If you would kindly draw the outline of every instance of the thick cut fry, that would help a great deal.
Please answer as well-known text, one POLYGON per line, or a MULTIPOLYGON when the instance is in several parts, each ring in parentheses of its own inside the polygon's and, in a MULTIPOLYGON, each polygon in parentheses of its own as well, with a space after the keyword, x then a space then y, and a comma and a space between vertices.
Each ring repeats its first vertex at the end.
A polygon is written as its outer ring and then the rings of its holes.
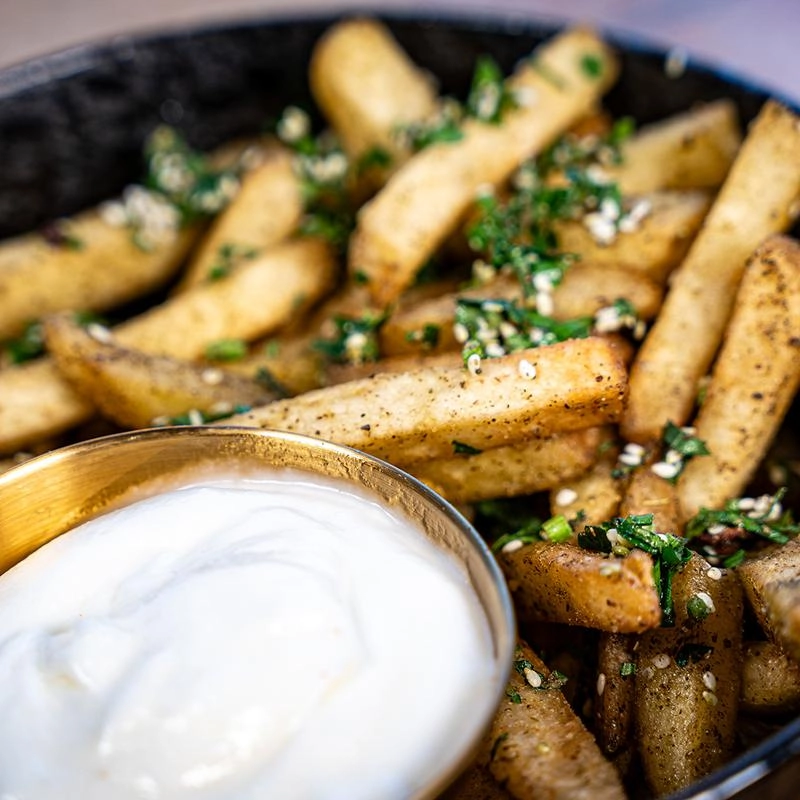
POLYGON ((229 423, 303 433, 348 445, 400 464, 453 455, 453 440, 483 450, 538 436, 601 425, 614 420, 619 415, 625 394, 626 373, 612 346, 597 338, 571 341, 484 361, 481 374, 473 375, 464 368, 443 368, 384 375, 329 387, 288 400, 280 401, 232 418, 229 423), (523 360, 536 370, 536 378, 524 377, 519 366, 523 360))
POLYGON ((516 798, 523 800, 531 798, 545 798, 557 800, 622 800, 625 794, 616 771, 603 757, 594 739, 575 714, 558 687, 546 688, 551 671, 526 645, 518 649, 507 692, 487 737, 487 742, 491 742, 488 766, 495 778, 516 798))
POLYGON ((634 714, 635 692, 633 669, 635 662, 635 651, 636 637, 628 634, 602 633, 598 645, 598 674, 594 704, 595 729, 598 743, 604 754, 612 760, 622 774, 626 773, 632 757, 634 730, 634 714))
MULTIPOLYGON (((196 287, 119 326, 114 332, 120 344, 153 354, 192 359, 203 356, 208 345, 217 340, 229 338, 254 339, 283 324, 298 310, 298 306, 312 301, 331 285, 335 266, 330 249, 320 242, 308 240, 287 244, 235 271, 225 280, 196 287)), ((88 418, 93 410, 62 378, 49 358, 0 371, 0 453, 9 453, 45 437, 65 431, 88 418)))
POLYGON ((800 707, 800 664, 788 657, 782 649, 771 641, 745 642, 741 697, 741 707, 744 711, 761 716, 781 716, 796 712, 800 707))
POLYGON ((678 501, 675 488, 671 483, 652 472, 647 464, 641 468, 634 470, 630 478, 621 503, 619 515, 623 517, 632 515, 653 514, 653 525, 658 532, 681 534, 681 521, 678 501))
POLYGON ((796 661, 800 662, 800 539, 795 539, 764 556, 746 561, 737 570, 752 608, 765 633, 776 642, 796 661))
POLYGON ((717 358, 705 398, 695 423, 697 434, 709 449, 710 455, 692 460, 681 475, 678 484, 678 493, 684 516, 690 518, 702 508, 721 508, 727 499, 740 496, 756 470, 790 405, 800 383, 800 243, 777 235, 769 239, 757 250, 746 268, 720 354, 717 358))
POLYGON ((342 22, 330 28, 316 45, 309 68, 309 81, 314 98, 338 134, 346 151, 356 162, 375 148, 381 148, 390 158, 387 171, 392 171, 406 160, 409 154, 407 147, 396 134, 399 127, 421 121, 432 116, 438 107, 435 86, 429 75, 413 64, 385 26, 375 20, 354 19, 342 22))
POLYGON ((463 364, 463 358, 458 351, 431 354, 391 356, 374 362, 368 362, 360 364, 329 364, 325 370, 325 385, 331 385, 373 376, 378 374, 389 373, 407 372, 432 367, 457 367, 463 364))
POLYGON ((440 800, 512 800, 512 796, 496 781, 487 767, 479 763, 474 763, 440 796, 440 800))
POLYGON ((617 450, 609 441, 604 441, 598 449, 599 457, 590 470, 573 480, 566 481, 550 491, 550 506, 552 515, 561 514, 570 520, 581 514, 583 523, 587 525, 598 525, 617 515, 622 497, 622 483, 612 475, 616 464, 617 450))
POLYGON ((525 160, 580 118, 611 84, 617 75, 617 60, 593 32, 580 28, 563 33, 537 50, 534 61, 526 61, 506 84, 521 98, 521 107, 507 111, 498 125, 471 119, 464 122, 460 141, 433 144, 406 162, 371 202, 361 209, 349 253, 349 272, 365 276, 376 305, 387 306, 411 283, 417 272, 460 221, 482 185, 499 185, 525 160), (590 57, 599 67, 591 75, 580 66, 590 57))
POLYGON ((216 368, 162 356, 153 356, 118 346, 113 341, 96 338, 69 318, 61 316, 48 319, 45 325, 47 347, 57 367, 82 396, 91 401, 103 415, 124 427, 134 428, 152 426, 161 417, 174 418, 191 411, 217 415, 233 412, 236 407, 257 405, 275 399, 277 395, 252 380, 216 368))
POLYGON ((0 341, 17 336, 29 322, 40 319, 47 314, 64 310, 105 311, 164 285, 174 274, 186 255, 198 232, 194 227, 177 232, 173 240, 160 243, 147 252, 136 246, 130 228, 109 225, 96 210, 57 223, 64 240, 64 244, 50 245, 39 232, 0 242, 0 341))
POLYGON ((742 615, 743 605, 741 589, 735 575, 729 570, 716 580, 709 575, 709 565, 700 556, 694 556, 673 579, 675 626, 650 631, 642 635, 637 651, 636 686, 636 723, 640 754, 647 782, 655 795, 660 796, 683 788, 722 765, 732 756, 735 740, 737 711, 740 692, 742 615), (709 598, 714 608, 703 620, 694 619, 686 609, 691 598, 709 598))
MULTIPOLYGON (((402 301, 381 328, 379 336, 381 351, 384 355, 391 356, 427 352, 442 352, 457 349, 459 345, 453 332, 456 306, 458 298, 475 299, 520 299, 522 294, 519 281, 512 276, 500 275, 487 284, 457 292, 450 292, 420 302, 408 303, 402 301)), ((649 278, 626 269, 611 266, 579 263, 570 268, 553 293, 554 308, 553 317, 560 320, 593 315, 600 309, 621 298, 628 299, 641 317, 646 320, 655 316, 661 304, 662 289, 649 278)))
POLYGON ((588 430, 557 434, 546 438, 534 438, 518 444, 490 449, 478 454, 455 456, 423 462, 410 466, 409 470, 415 477, 434 487, 451 502, 468 503, 500 497, 513 497, 545 490, 582 473, 593 463, 601 436, 600 429, 592 428, 588 430))
POLYGON ((612 266, 643 274, 662 285, 669 275, 685 256, 701 225, 711 203, 710 194, 700 191, 664 191, 647 195, 640 198, 650 204, 651 210, 635 230, 617 235, 613 242, 607 245, 599 244, 584 224, 578 221, 565 222, 556 226, 560 249, 565 252, 577 253, 586 264, 612 266))
POLYGON ((715 189, 723 183, 741 144, 741 135, 734 103, 729 100, 719 100, 643 127, 622 146, 622 164, 610 169, 611 177, 618 182, 623 193, 633 194, 664 189, 689 189, 700 188, 715 189))
POLYGON ((631 373, 631 393, 622 429, 625 438, 643 443, 657 440, 666 423, 685 424, 692 411, 699 381, 705 374, 720 344, 747 259, 766 236, 786 229, 792 220, 800 190, 800 121, 797 116, 774 102, 768 102, 754 123, 735 163, 684 263, 675 274, 661 313, 639 352, 631 373))
POLYGON ((263 253, 294 233, 302 218, 304 207, 300 180, 293 169, 293 155, 286 149, 274 146, 264 151, 262 163, 243 175, 240 190, 234 199, 215 221, 191 261, 182 281, 183 288, 213 279, 215 270, 223 270, 254 256, 263 253))
POLYGON ((508 552, 500 552, 499 560, 513 593, 517 610, 521 619, 579 625, 609 632, 636 633, 658 626, 661 621, 661 610, 653 576, 653 567, 651 557, 636 549, 623 559, 610 559, 570 544, 536 542, 508 552))

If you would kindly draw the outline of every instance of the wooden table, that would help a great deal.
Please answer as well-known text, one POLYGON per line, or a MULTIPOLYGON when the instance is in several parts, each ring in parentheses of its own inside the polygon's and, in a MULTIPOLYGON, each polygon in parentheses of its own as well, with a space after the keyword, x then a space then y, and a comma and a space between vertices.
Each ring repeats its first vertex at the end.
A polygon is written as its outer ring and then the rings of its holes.
POLYGON ((117 34, 205 20, 353 9, 435 9, 523 17, 541 17, 579 19, 630 31, 665 46, 677 46, 750 77, 800 103, 800 48, 796 44, 800 34, 800 0, 378 0, 343 3, 339 0, 0 0, 0 67, 42 53, 117 34))

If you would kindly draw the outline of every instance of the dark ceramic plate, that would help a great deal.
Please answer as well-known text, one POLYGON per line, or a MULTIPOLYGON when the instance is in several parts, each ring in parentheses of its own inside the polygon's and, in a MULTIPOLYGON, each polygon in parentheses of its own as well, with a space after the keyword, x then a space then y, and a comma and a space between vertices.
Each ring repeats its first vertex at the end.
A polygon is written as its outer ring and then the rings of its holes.
MULTIPOLYGON (((270 21, 199 29, 162 35, 115 39, 112 43, 82 47, 13 67, 0 75, 0 237, 20 233, 108 198, 141 174, 140 146, 147 133, 162 120, 178 126, 194 146, 207 149, 237 135, 257 131, 289 102, 311 105, 305 70, 314 42, 333 20, 329 17, 276 22, 270 21)), ((465 96, 476 55, 490 53, 506 71, 554 29, 533 23, 507 23, 436 17, 429 19, 394 17, 387 22, 412 58, 438 76, 443 92, 465 96)), ((725 96, 734 100, 745 123, 754 117, 768 93, 737 78, 690 61, 682 76, 670 79, 664 72, 665 54, 612 35, 622 54, 622 78, 606 100, 612 113, 631 115, 643 124, 703 101, 725 96)), ((796 798, 800 771, 800 717, 720 770, 676 798, 796 798)))

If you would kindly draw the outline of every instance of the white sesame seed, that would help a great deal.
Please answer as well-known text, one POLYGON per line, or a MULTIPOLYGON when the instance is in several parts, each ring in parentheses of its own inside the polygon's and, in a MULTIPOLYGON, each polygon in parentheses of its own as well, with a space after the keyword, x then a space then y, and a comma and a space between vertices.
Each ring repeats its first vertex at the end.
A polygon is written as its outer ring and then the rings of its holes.
POLYGON ((523 378, 530 379, 534 379, 537 373, 536 368, 531 362, 526 359, 521 359, 518 364, 518 369, 519 373, 523 378))
POLYGON ((552 277, 549 272, 543 272, 535 273, 533 277, 533 285, 537 292, 552 292, 553 286, 552 277))
POLYGON ((455 323, 453 329, 453 333, 454 337, 458 343, 463 344, 469 339, 469 332, 466 326, 461 323, 455 323))
POLYGON ((520 539, 516 539, 508 542, 501 548, 501 552, 508 554, 515 552, 523 547, 523 543, 520 539))
POLYGON ((470 372, 475 375, 480 374, 481 370, 481 359, 480 354, 474 353, 468 357, 467 362, 467 367, 470 372))
POLYGON ((728 528, 723 524, 719 523, 715 523, 707 528, 707 533, 713 536, 716 536, 724 532, 728 528))
POLYGON ((555 497, 555 505, 560 506, 566 506, 575 502, 578 498, 578 493, 570 488, 566 487, 559 490, 555 497))
POLYGON ((490 341, 485 346, 485 350, 487 357, 496 358, 506 355, 506 350, 503 345, 496 341, 490 341))
POLYGON ((714 673, 710 671, 703 672, 702 679, 703 685, 709 690, 713 692, 717 686, 717 681, 714 673))
POLYGON ((744 511, 748 511, 754 509, 756 505, 756 499, 748 497, 744 497, 739 499, 737 505, 739 510, 744 511))
POLYGON ((161 415, 156 417, 151 420, 151 426, 156 427, 161 427, 166 426, 170 423, 170 418, 165 415, 161 415))
POLYGON ((717 567, 711 567, 707 570, 706 574, 708 578, 715 581, 719 581, 722 577, 722 571, 717 567))
POLYGON ((778 520, 783 514, 783 509, 781 503, 776 501, 772 506, 769 511, 766 517, 766 521, 770 521, 770 522, 778 520))
POLYGON ((716 706, 718 702, 718 698, 713 692, 707 691, 702 691, 702 697, 705 702, 712 706, 716 706))
POLYGON ((511 338, 519 333, 518 327, 507 321, 502 321, 498 327, 498 330, 501 336, 505 339, 511 338))
POLYGON ((98 323, 91 323, 86 327, 86 331, 91 338, 103 344, 111 344, 113 341, 113 337, 109 328, 98 323))
POLYGON ((541 688, 543 681, 542 675, 529 667, 524 668, 525 679, 532 688, 541 688))
POLYGON ((201 374, 201 378, 202 382, 210 386, 218 385, 220 383, 224 380, 224 374, 221 369, 213 368, 207 368, 201 374))
POLYGON ((598 164, 592 164, 585 169, 586 177, 593 183, 599 185, 606 185, 612 182, 612 179, 610 175, 603 167, 598 164))
POLYGON ((191 409, 188 413, 188 418, 190 424, 195 426, 203 424, 203 416, 201 412, 197 409, 191 409))
POLYGON ((647 323, 643 320, 637 320, 633 330, 633 337, 638 341, 643 339, 646 333, 647 327, 647 323))
POLYGON ((602 672, 597 675, 596 690, 598 696, 602 697, 606 684, 606 675, 602 672))
POLYGON ((595 330, 599 333, 604 333, 617 331, 621 328, 622 322, 616 308, 612 306, 608 306, 599 309, 595 314, 594 324, 595 330))
POLYGON ((613 221, 598 212, 594 212, 585 215, 583 219, 583 223, 597 243, 601 245, 609 245, 616 239, 616 227, 613 221))
POLYGON ((295 106, 289 106, 285 110, 276 127, 276 133, 281 140, 287 143, 292 143, 296 142, 309 134, 310 130, 310 120, 306 112, 295 106))
POLYGON ((699 599, 705 604, 709 611, 709 613, 714 613, 716 610, 715 605, 711 596, 706 592, 699 592, 694 596, 699 599))
POLYGON ((670 448, 665 455, 664 461, 669 464, 680 464, 683 459, 682 455, 677 451, 670 448))
POLYGON ((481 309, 488 313, 502 313, 504 309, 503 304, 496 301, 490 300, 486 300, 481 303, 481 309))
POLYGON ((641 465, 642 461, 642 456, 634 453, 624 452, 618 456, 619 462, 627 466, 631 466, 633 467, 641 465))
POLYGON ((472 273, 473 277, 477 282, 482 284, 490 282, 496 275, 497 271, 495 267, 481 259, 478 259, 473 262, 472 269, 472 273))
POLYGON ((233 413, 233 407, 232 403, 225 401, 219 401, 211 406, 209 410, 212 414, 217 415, 225 415, 233 413))
POLYGON ((544 316, 552 316, 554 309, 553 295, 549 292, 538 292, 536 295, 536 306, 538 311, 544 316))
POLYGON ((618 202, 612 198, 606 197, 600 202, 599 212, 602 216, 611 221, 615 221, 619 218, 621 210, 618 202))
POLYGON ((652 662, 655 667, 659 669, 664 669, 668 667, 671 663, 671 659, 669 655, 665 653, 660 653, 653 657, 652 662))
POLYGON ((651 465, 651 471, 658 476, 666 480, 669 480, 676 477, 680 470, 680 464, 670 464, 662 460, 651 465))
POLYGON ((646 448, 642 445, 634 442, 627 442, 623 448, 625 452, 637 455, 641 458, 643 458, 646 452, 646 448))
POLYGON ((621 572, 621 564, 615 560, 606 560, 599 566, 599 574, 604 577, 608 577, 620 574, 621 572))

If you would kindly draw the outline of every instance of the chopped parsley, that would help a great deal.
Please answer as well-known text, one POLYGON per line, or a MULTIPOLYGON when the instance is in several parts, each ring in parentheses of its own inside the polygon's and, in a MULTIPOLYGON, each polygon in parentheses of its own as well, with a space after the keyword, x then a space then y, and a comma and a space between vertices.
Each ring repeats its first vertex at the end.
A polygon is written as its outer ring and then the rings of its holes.
POLYGON ((248 349, 247 343, 243 340, 239 339, 223 339, 211 342, 205 348, 205 357, 212 361, 235 361, 243 358, 247 355, 248 349))
POLYGON ((219 247, 214 261, 209 269, 207 277, 209 281, 217 281, 229 275, 233 270, 237 266, 243 261, 254 259, 260 252, 256 249, 248 246, 238 245, 231 243, 224 243, 219 247))
POLYGON ((479 57, 476 61, 471 87, 466 104, 466 113, 470 116, 481 121, 493 124, 499 124, 505 112, 518 106, 517 100, 512 92, 506 87, 503 74, 494 59, 485 55, 479 57))
POLYGON ((571 525, 564 515, 556 515, 543 522, 541 531, 542 537, 546 540, 554 542, 564 542, 571 538, 573 533, 571 525))
POLYGON ((635 675, 636 671, 636 664, 633 662, 623 662, 620 666, 619 673, 621 677, 629 677, 635 675))
POLYGON ((291 395, 289 391, 274 375, 268 368, 261 366, 256 371, 254 378, 255 382, 273 394, 278 398, 285 398, 291 395))
POLYGON ((584 74, 591 78, 598 78, 602 75, 603 69, 603 61, 597 54, 587 53, 582 55, 580 61, 580 67, 584 74))
POLYGON ((697 622, 701 621, 707 618, 713 609, 704 598, 699 594, 693 594, 686 603, 688 617, 697 622))
POLYGON ((491 549, 494 553, 502 551, 510 545, 509 551, 522 545, 545 541, 562 542, 570 538, 573 532, 571 523, 562 515, 556 515, 543 521, 536 517, 530 516, 516 529, 501 535, 493 542, 491 549))
POLYGON ((360 176, 372 170, 379 169, 386 169, 392 165, 392 155, 385 149, 376 145, 363 152, 357 162, 355 168, 356 175, 360 176))
POLYGON ((463 137, 461 126, 463 115, 463 108, 455 101, 444 102, 435 118, 429 121, 412 123, 398 128, 397 133, 401 141, 405 142, 413 152, 418 152, 434 144, 459 142, 463 137))
POLYGON ((530 669, 534 669, 533 663, 528 660, 523 658, 521 658, 514 660, 513 667, 517 673, 524 677, 526 670, 530 669))
POLYGON ((465 443, 453 439, 452 443, 454 455, 477 455, 483 452, 482 450, 465 443))
POLYGON ((433 324, 425 324, 422 329, 408 332, 405 337, 407 341, 421 344, 422 348, 427 350, 434 349, 438 344, 440 339, 441 331, 440 326, 433 324))
POLYGON ((332 319, 337 332, 333 338, 316 340, 313 346, 329 360, 335 363, 359 364, 378 360, 380 353, 378 333, 386 317, 384 313, 367 312, 359 317, 336 316, 332 319))
MULTIPOLYGON (((19 337, 12 339, 0 344, 0 361, 15 365, 21 364, 42 356, 46 352, 43 328, 41 321, 33 320, 26 325, 19 337)), ((105 324, 105 320, 93 312, 79 311, 72 314, 73 320, 82 327, 95 323, 105 324)))
POLYGON ((522 700, 520 694, 513 687, 509 686, 506 690, 506 696, 512 703, 517 704, 521 704, 522 700))
POLYGON ((586 526, 584 532, 578 534, 578 544, 583 548, 609 554, 621 555, 633 548, 639 549, 649 554, 653 561, 653 576, 662 611, 662 625, 669 626, 674 624, 674 605, 672 595, 672 578, 690 558, 691 553, 686 544, 686 540, 669 533, 658 532, 653 528, 653 514, 642 514, 622 518, 617 517, 599 526, 586 526))

